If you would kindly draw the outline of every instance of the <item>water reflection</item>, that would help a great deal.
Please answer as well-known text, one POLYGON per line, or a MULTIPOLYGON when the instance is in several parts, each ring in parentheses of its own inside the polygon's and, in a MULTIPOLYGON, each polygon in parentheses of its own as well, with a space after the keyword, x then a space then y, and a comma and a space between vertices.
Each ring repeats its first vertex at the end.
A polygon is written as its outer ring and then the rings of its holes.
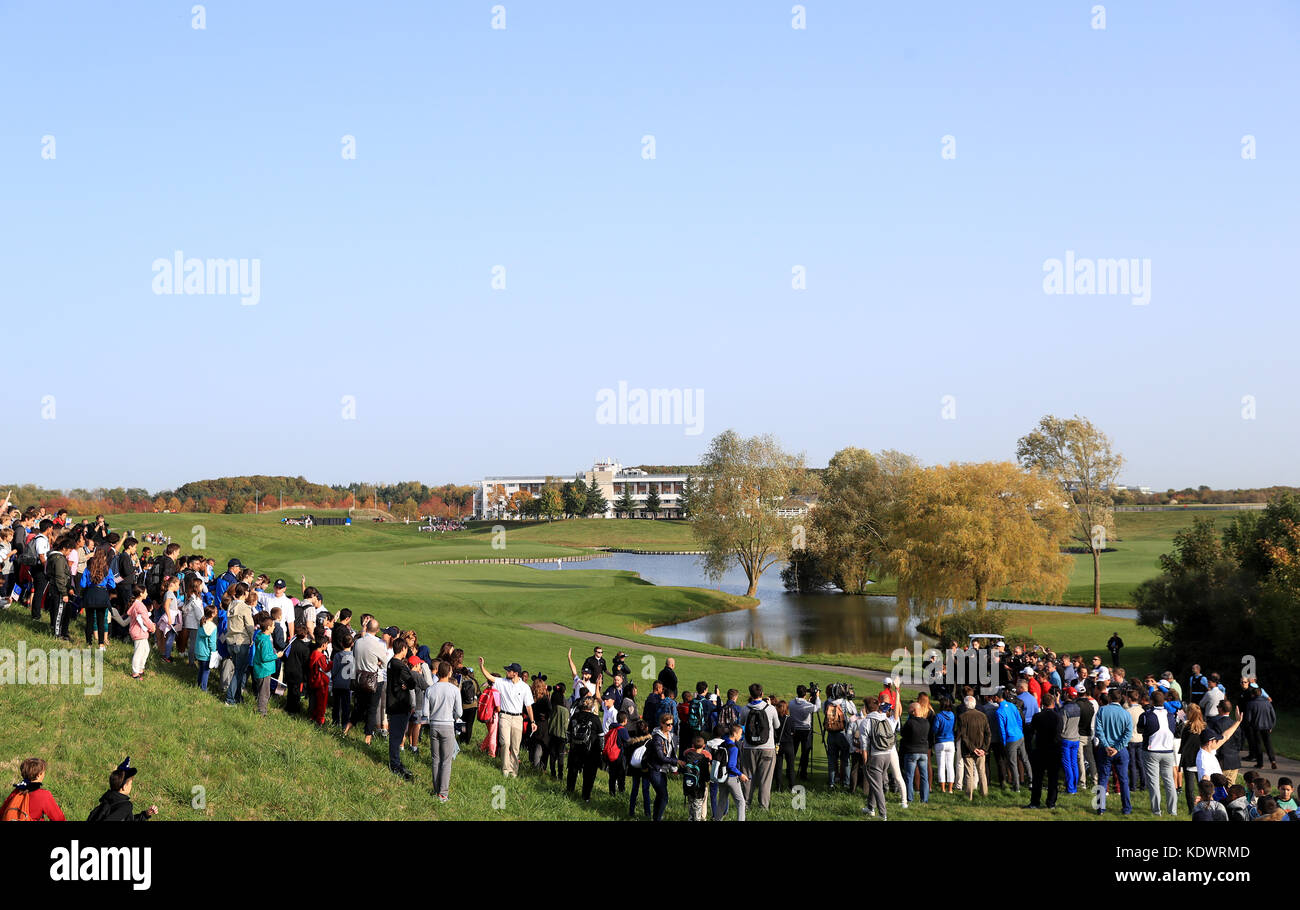
MULTIPOLYGON (((891 596, 855 596, 836 594, 797 594, 784 590, 777 565, 764 572, 756 592, 761 602, 758 607, 728 612, 651 630, 650 635, 713 644, 729 648, 754 647, 785 655, 852 653, 885 653, 919 639, 928 646, 934 641, 916 631, 914 619, 901 621, 895 599, 891 596)), ((701 570, 698 557, 615 554, 605 559, 571 565, 575 569, 631 570, 656 585, 703 587, 743 595, 748 587, 743 571, 733 566, 718 584, 709 580, 701 570)), ((989 603, 1014 609, 1056 612, 1088 613, 1090 609, 1064 606, 989 603)), ((1102 615, 1133 618, 1133 610, 1104 608, 1102 615)), ((559 568, 555 562, 541 562, 534 567, 554 570, 559 568)))

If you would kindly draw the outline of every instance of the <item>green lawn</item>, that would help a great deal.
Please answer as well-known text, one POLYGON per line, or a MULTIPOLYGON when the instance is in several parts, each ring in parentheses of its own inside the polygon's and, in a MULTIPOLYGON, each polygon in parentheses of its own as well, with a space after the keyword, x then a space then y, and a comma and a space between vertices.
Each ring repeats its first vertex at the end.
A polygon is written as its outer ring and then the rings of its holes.
MULTIPOLYGON (((506 784, 504 809, 492 807, 493 787, 502 782, 497 767, 474 753, 457 760, 453 802, 444 808, 429 796, 427 765, 419 764, 416 785, 397 785, 386 772, 384 747, 339 740, 278 712, 261 719, 246 705, 229 709, 195 689, 187 669, 163 666, 152 655, 149 676, 140 682, 128 677, 129 648, 119 643, 110 648, 104 693, 90 697, 71 687, 0 686, 0 708, 7 720, 0 741, 0 765, 13 773, 20 759, 36 753, 52 761, 49 785, 73 816, 85 816, 103 789, 105 774, 128 752, 141 768, 136 802, 157 802, 169 818, 617 818, 622 807, 603 794, 589 806, 567 799, 555 784, 529 776, 506 784), (191 809, 191 789, 206 787, 207 809, 191 809)), ((426 560, 503 556, 491 547, 491 528, 438 538, 405 525, 360 523, 350 528, 281 526, 275 516, 150 515, 117 517, 117 527, 170 532, 190 551, 194 524, 203 526, 208 551, 222 563, 233 554, 257 570, 296 581, 300 573, 325 592, 328 609, 375 613, 382 622, 415 629, 431 648, 450 639, 495 667, 517 660, 529 670, 567 681, 566 648, 579 660, 591 650, 584 638, 529 630, 524 623, 546 621, 644 642, 628 656, 632 668, 647 681, 661 665, 664 640, 645 637, 644 628, 733 607, 744 600, 714 591, 655 587, 629 573, 600 570, 598 559, 558 573, 513 565, 419 565, 426 560)), ((1152 640, 1130 621, 1061 614, 1018 613, 1012 627, 1063 650, 1097 652, 1117 627, 1130 646, 1124 662, 1145 670, 1152 640)), ((806 668, 751 665, 715 659, 718 649, 685 644, 700 655, 677 657, 683 687, 699 679, 742 690, 760 680, 769 692, 787 697, 812 675, 806 668)), ((1023 818, 1020 797, 994 796, 986 806, 972 808, 936 797, 935 805, 892 814, 894 818, 1023 818)), ((861 800, 812 787, 803 811, 782 797, 773 818, 856 818, 861 800)), ((0 648, 50 646, 47 627, 31 625, 20 610, 0 612, 0 648)), ((507 530, 506 555, 531 557, 585 552, 530 538, 534 526, 507 530)), ((1054 817, 1087 818, 1087 798, 1080 796, 1054 817)), ((842 662, 869 667, 889 666, 884 655, 853 655, 842 662)), ((650 522, 591 522, 613 529, 635 529, 650 522)), ((679 788, 675 788, 670 818, 685 817, 679 788)), ((818 782, 825 771, 819 743, 814 762, 818 782)))
POLYGON ((612 547, 658 551, 691 551, 699 549, 687 522, 679 520, 613 519, 577 519, 551 522, 475 522, 470 525, 475 535, 489 534, 494 524, 506 528, 507 539, 575 547, 612 547))

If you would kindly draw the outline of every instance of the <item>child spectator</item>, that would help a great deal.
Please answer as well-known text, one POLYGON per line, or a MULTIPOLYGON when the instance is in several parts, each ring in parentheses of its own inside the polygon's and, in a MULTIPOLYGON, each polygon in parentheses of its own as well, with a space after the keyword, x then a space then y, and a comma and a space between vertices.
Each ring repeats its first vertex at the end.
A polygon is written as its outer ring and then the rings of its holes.
POLYGON ((254 681, 254 687, 257 694, 257 712, 265 717, 271 692, 271 685, 276 665, 276 654, 271 632, 275 620, 267 613, 258 613, 258 634, 254 636, 252 657, 250 663, 254 681))
POLYGON ((323 648, 326 636, 324 630, 317 630, 308 660, 307 687, 309 698, 309 711, 312 721, 319 726, 324 726, 326 712, 328 705, 328 690, 330 679, 330 663, 323 648))
POLYGON ((193 659, 197 666, 197 678, 199 688, 206 693, 210 671, 217 658, 217 615, 218 609, 216 605, 209 605, 204 608, 204 613, 198 627, 195 631, 195 638, 193 646, 193 659))
POLYGON ((164 662, 173 663, 172 652, 179 632, 183 626, 183 617, 178 604, 177 593, 179 589, 179 578, 172 576, 165 581, 163 587, 163 599, 157 623, 157 643, 164 662))
POLYGON ((710 779, 709 770, 712 754, 706 747, 703 735, 698 734, 693 738, 692 746, 682 756, 685 765, 681 771, 689 821, 707 821, 706 804, 707 786, 710 779))
POLYGON ((19 820, 41 820, 64 821, 65 817, 51 793, 42 787, 48 765, 44 759, 32 757, 23 761, 20 766, 21 781, 14 785, 13 790, 0 809, 0 820, 6 821, 19 820))
POLYGON ((127 620, 129 624, 129 633, 134 649, 131 663, 132 679, 139 679, 143 677, 149 651, 150 636, 157 628, 150 618, 148 608, 144 605, 145 589, 143 585, 133 584, 131 588, 133 602, 127 613, 127 620))
POLYGON ((136 813, 130 798, 134 776, 139 769, 131 766, 129 756, 109 775, 109 789, 101 797, 99 803, 86 820, 91 822, 102 821, 146 821, 158 812, 157 805, 152 805, 142 812, 136 813))

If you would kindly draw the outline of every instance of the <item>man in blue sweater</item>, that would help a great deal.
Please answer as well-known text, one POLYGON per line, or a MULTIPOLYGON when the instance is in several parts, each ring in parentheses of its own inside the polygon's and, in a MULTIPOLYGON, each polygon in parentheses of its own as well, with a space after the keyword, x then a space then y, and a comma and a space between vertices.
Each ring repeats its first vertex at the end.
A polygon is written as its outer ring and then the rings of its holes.
POLYGON ((1007 698, 1000 701, 997 709, 996 720, 1001 736, 1005 758, 1014 792, 1020 792, 1022 779, 1020 772, 1020 763, 1023 762, 1025 773, 1023 780, 1027 782, 1032 781, 1032 769, 1024 738, 1024 723, 1015 699, 1007 698))
POLYGON ((1118 773, 1123 815, 1130 815, 1132 811, 1128 778, 1128 765, 1129 757, 1127 747, 1133 733, 1133 718, 1122 704, 1123 696, 1119 691, 1111 691, 1108 696, 1108 703, 1101 708, 1096 717, 1096 735, 1098 743, 1099 772, 1097 778, 1094 805, 1099 816, 1105 812, 1108 785, 1113 768, 1118 773))

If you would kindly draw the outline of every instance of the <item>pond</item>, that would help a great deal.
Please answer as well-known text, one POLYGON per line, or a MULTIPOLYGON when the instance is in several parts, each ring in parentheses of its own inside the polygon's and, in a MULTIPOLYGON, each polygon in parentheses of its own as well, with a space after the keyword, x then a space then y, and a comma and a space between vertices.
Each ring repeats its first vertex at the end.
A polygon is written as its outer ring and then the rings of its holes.
MULTIPOLYGON (((729 648, 747 647, 765 649, 784 656, 843 653, 886 653, 920 639, 928 646, 934 640, 917 632, 914 619, 900 624, 894 596, 827 593, 801 594, 786 591, 780 579, 780 565, 774 565, 761 576, 756 593, 761 602, 756 607, 715 614, 691 621, 648 630, 652 636, 701 642, 729 648)), ((687 555, 644 555, 619 553, 598 560, 576 564, 575 569, 632 570, 655 585, 700 587, 744 595, 748 583, 740 567, 732 567, 717 584, 704 575, 698 557, 687 555)), ((1046 605, 1004 604, 1009 608, 1056 612, 1089 613, 1087 608, 1046 605)), ((1133 618, 1133 611, 1103 609, 1103 615, 1133 618)), ((556 562, 538 562, 534 567, 557 570, 556 562)))

